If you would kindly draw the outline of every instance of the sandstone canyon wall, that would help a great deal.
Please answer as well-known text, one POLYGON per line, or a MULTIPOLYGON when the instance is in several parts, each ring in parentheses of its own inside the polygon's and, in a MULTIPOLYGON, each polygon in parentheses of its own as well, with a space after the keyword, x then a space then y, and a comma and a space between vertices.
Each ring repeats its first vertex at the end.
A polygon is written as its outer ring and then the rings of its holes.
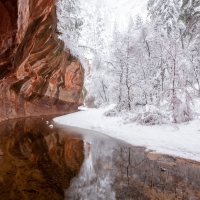
POLYGON ((55 0, 0 0, 0 121, 7 119, 26 116, 33 116, 49 114, 62 114, 76 111, 78 106, 82 104, 83 98, 82 91, 84 75, 83 69, 79 61, 71 55, 69 51, 64 50, 64 43, 58 39, 56 26, 57 22, 55 6, 55 0))

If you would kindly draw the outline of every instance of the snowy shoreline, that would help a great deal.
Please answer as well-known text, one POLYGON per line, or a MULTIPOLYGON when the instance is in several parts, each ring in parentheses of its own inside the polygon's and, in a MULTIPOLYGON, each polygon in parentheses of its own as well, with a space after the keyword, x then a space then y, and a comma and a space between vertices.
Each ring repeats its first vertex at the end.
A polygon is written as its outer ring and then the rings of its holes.
POLYGON ((177 125, 179 129, 175 129, 175 128, 169 125, 162 125, 149 126, 139 125, 135 123, 123 124, 121 117, 107 117, 102 114, 109 109, 109 107, 102 109, 88 109, 82 110, 78 112, 54 118, 53 120, 58 123, 81 128, 98 131, 105 134, 110 136, 124 141, 135 146, 139 146, 146 147, 146 149, 156 153, 166 154, 168 155, 194 160, 200 162, 200 120, 195 120, 188 123, 184 123, 177 125))

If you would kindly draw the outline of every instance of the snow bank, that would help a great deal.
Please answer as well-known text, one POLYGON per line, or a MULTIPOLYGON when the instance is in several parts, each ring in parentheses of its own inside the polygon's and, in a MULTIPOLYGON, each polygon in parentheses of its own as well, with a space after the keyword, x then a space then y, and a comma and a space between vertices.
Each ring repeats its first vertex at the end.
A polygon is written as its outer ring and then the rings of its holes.
POLYGON ((200 120, 195 120, 189 123, 185 123, 178 125, 179 129, 175 129, 175 128, 169 125, 144 126, 133 123, 127 124, 123 124, 121 117, 106 117, 102 114, 106 111, 112 107, 108 107, 104 109, 85 109, 75 113, 55 118, 54 117, 54 121, 63 124, 76 127, 98 131, 108 135, 125 141, 133 145, 138 146, 143 146, 152 151, 158 153, 169 154, 169 155, 181 157, 198 161, 200 161, 200 120))

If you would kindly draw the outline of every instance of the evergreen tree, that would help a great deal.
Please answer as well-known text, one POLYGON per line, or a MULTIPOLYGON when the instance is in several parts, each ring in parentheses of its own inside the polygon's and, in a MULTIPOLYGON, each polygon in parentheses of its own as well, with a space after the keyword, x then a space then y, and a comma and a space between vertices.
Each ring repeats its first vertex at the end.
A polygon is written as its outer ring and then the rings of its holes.
POLYGON ((182 3, 179 16, 179 20, 180 20, 184 23, 185 27, 185 29, 183 33, 184 37, 189 36, 191 40, 194 36, 195 37, 200 34, 199 32, 200 16, 200 0, 183 0, 182 3))
POLYGON ((81 1, 79 0, 61 0, 56 3, 57 7, 56 6, 57 11, 57 15, 59 20, 58 25, 58 29, 61 34, 60 37, 65 43, 66 48, 68 48, 70 49, 72 54, 78 55, 78 40, 80 36, 81 28, 83 24, 83 20, 82 19, 79 15, 81 8, 81 1))
POLYGON ((148 5, 148 10, 150 18, 155 22, 156 20, 156 25, 160 25, 166 30, 168 34, 172 33, 173 30, 179 28, 178 21, 180 10, 180 1, 178 0, 149 0, 148 5))

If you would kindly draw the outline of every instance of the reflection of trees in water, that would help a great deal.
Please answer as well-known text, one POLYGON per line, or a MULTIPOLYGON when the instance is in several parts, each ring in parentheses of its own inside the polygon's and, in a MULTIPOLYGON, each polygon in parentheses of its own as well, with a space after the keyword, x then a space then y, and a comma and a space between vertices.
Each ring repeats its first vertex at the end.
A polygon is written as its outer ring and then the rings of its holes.
POLYGON ((2 123, 1 122, 0 139, 0 148, 3 155, 0 158, 0 199, 4 200, 9 199, 19 200, 26 199, 64 199, 64 189, 70 186, 70 181, 79 171, 84 158, 83 145, 83 141, 69 138, 60 138, 57 129, 50 129, 45 123, 45 122, 38 118, 27 118, 29 119, 12 120, 2 123))
POLYGON ((143 148, 135 147, 122 143, 113 141, 104 140, 106 141, 94 140, 90 147, 90 151, 85 160, 81 168, 79 175, 72 180, 69 188, 66 192, 65 200, 72 200, 77 199, 86 200, 84 199, 93 200, 110 200, 114 199, 129 200, 153 200, 155 199, 162 200, 183 199, 181 200, 196 199, 194 200, 200 199, 200 165, 193 162, 188 162, 168 156, 159 156, 154 160, 150 160, 143 148))
POLYGON ((143 154, 145 153, 139 149, 141 148, 135 148, 134 151, 129 147, 122 146, 115 150, 113 154, 113 163, 115 167, 115 180, 113 186, 115 190, 116 194, 116 199, 138 199, 142 198, 143 200, 144 196, 141 190, 142 188, 139 180, 138 173, 138 172, 141 173, 141 171, 136 170, 138 169, 140 170, 142 163, 145 162, 146 158, 143 154))
POLYGON ((155 161, 148 159, 144 152, 143 148, 134 148, 122 146, 114 150, 113 155, 113 163, 115 170, 115 180, 113 183, 113 187, 116 193, 116 199, 142 199, 140 200, 153 199, 168 200, 175 199, 186 199, 191 198, 200 199, 200 165, 195 165, 195 163, 187 163, 183 161, 175 163, 175 159, 168 156, 162 156, 155 161))
POLYGON ((76 199, 85 200, 113 200, 115 199, 115 195, 111 188, 112 178, 112 149, 107 143, 106 145, 104 141, 98 141, 98 140, 93 143, 92 143, 90 147, 90 151, 88 155, 85 159, 80 171, 79 175, 72 180, 71 182, 71 186, 70 187, 66 192, 65 200, 72 200, 76 199))

